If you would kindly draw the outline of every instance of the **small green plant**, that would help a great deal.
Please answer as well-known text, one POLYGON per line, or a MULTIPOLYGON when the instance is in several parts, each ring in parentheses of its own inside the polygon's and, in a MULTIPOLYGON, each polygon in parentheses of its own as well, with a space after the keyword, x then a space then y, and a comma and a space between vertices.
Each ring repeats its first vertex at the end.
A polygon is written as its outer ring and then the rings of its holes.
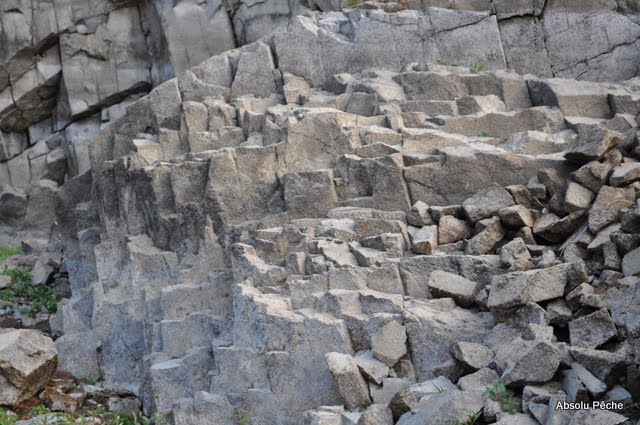
POLYGON ((250 420, 250 417, 248 413, 241 410, 242 409, 237 409, 232 413, 231 417, 236 420, 237 424, 240 425, 248 425, 250 420))
POLYGON ((17 422, 18 418, 13 412, 7 411, 3 409, 0 409, 0 425, 13 425, 17 422))
POLYGON ((363 412, 367 410, 371 405, 372 404, 370 401, 359 406, 359 410, 363 412))
POLYGON ((466 411, 467 416, 465 420, 457 422, 457 425, 475 425, 482 415, 482 410, 474 412, 470 411, 466 411))
POLYGON ((473 66, 470 69, 471 72, 476 74, 480 73, 485 70, 485 65, 483 64, 477 64, 473 66))
POLYGON ((31 416, 35 416, 52 413, 51 412, 51 411, 46 405, 42 404, 41 404, 31 409, 30 414, 31 416))
POLYGON ((492 137, 492 134, 490 132, 486 131, 482 131, 477 135, 480 137, 486 138, 488 137, 492 137))
POLYGON ((520 404, 507 389, 503 383, 497 382, 491 386, 486 388, 484 392, 485 396, 499 403, 502 410, 503 411, 510 414, 517 414, 520 410, 520 404))
POLYGON ((19 247, 10 247, 0 246, 0 261, 4 261, 7 258, 21 253, 22 249, 19 247))
POLYGON ((460 65, 453 63, 451 63, 447 61, 440 59, 435 62, 439 65, 453 67, 457 67, 460 65))
POLYGON ((437 392, 438 393, 444 393, 445 391, 445 389, 444 388, 439 386, 433 382, 432 383, 432 384, 437 392))
POLYGON ((83 380, 83 381, 85 384, 95 386, 97 382, 96 378, 92 377, 85 377, 83 380))
POLYGON ((30 273, 24 269, 19 267, 5 270, 4 274, 11 278, 11 282, 9 286, 0 290, 0 299, 9 302, 15 302, 16 298, 22 299, 28 303, 28 307, 22 312, 33 318, 43 311, 53 314, 57 311, 58 302, 55 298, 53 289, 45 285, 33 285, 30 273))
POLYGON ((352 8, 356 8, 358 6, 362 3, 362 0, 347 0, 347 3, 348 7, 352 8))

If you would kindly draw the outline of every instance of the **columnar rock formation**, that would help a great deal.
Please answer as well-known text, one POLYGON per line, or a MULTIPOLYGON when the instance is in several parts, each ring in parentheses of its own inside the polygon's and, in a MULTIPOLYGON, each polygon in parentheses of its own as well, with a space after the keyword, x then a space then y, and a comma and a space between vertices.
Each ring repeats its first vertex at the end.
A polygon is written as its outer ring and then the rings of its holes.
MULTIPOLYGON (((221 1, 107 0, 87 2, 83 0, 24 0, 4 2, 0 10, 0 160, 1 196, 22 207, 0 212, 3 221, 33 232, 38 226, 46 239, 52 217, 30 217, 29 199, 39 206, 50 202, 50 193, 66 180, 89 169, 88 144, 100 131, 122 115, 127 107, 150 89, 213 55, 255 41, 294 16, 314 10, 339 10, 347 5, 343 0, 306 2, 269 0, 264 2, 221 1)), ((265 40, 284 61, 280 68, 318 84, 334 73, 359 71, 369 66, 398 70, 411 61, 454 63, 467 66, 483 65, 493 69, 507 68, 541 77, 564 77, 600 81, 624 80, 636 76, 640 41, 640 14, 637 3, 625 0, 570 1, 426 0, 399 2, 365 2, 362 7, 373 10, 366 12, 355 11, 293 20, 287 45, 270 36, 265 40), (451 8, 469 12, 457 14, 435 9, 425 12, 427 7, 451 8), (383 11, 401 11, 390 15, 383 11)))
MULTIPOLYGON (((486 423, 623 423, 637 411, 556 411, 556 401, 615 400, 630 406, 638 397, 640 254, 640 180, 638 46, 640 31, 632 3, 607 1, 492 1, 438 2, 476 11, 435 8, 386 12, 395 8, 422 8, 425 4, 366 3, 362 9, 294 17, 289 25, 245 46, 218 54, 158 85, 95 135, 78 121, 66 126, 86 138, 87 161, 61 187, 37 185, 55 207, 54 248, 64 253, 73 293, 52 320, 61 371, 102 380, 107 388, 141 397, 146 412, 164 414, 176 424, 232 424, 247 420, 254 424, 458 424, 479 412, 486 423), (484 395, 498 380, 517 395, 514 415, 505 395, 484 395)), ((4 185, 0 213, 46 224, 42 204, 27 203, 19 188, 4 185)), ((243 35, 252 42, 255 26, 246 25, 243 35)))

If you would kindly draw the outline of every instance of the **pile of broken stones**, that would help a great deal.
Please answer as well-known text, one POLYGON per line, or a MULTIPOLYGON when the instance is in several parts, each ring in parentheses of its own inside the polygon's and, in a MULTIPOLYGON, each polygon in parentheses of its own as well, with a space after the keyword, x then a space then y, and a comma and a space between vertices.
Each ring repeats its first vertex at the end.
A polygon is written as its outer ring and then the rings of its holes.
MULTIPOLYGON (((578 143, 564 155, 578 169, 567 178, 554 169, 542 169, 527 184, 504 187, 495 184, 466 199, 461 205, 430 206, 418 201, 406 216, 412 253, 432 255, 442 251, 454 256, 498 254, 505 273, 494 275, 485 287, 453 271, 433 270, 428 281, 432 309, 464 316, 467 310, 492 316, 495 323, 483 343, 454 341, 447 349, 456 360, 442 376, 412 385, 405 377, 413 373, 407 360, 406 331, 422 318, 410 318, 404 326, 392 320, 371 339, 371 349, 354 354, 327 353, 325 358, 347 409, 329 407, 307 412, 308 424, 406 425, 496 423, 505 425, 566 424, 628 424, 637 421, 639 409, 631 393, 638 394, 639 386, 637 359, 640 355, 640 166, 640 146, 636 135, 626 139, 623 134, 590 125, 578 126, 578 143)), ((361 245, 384 251, 404 251, 404 241, 389 233, 366 239, 361 245)), ((442 338, 432 339, 426 334, 423 347, 411 347, 412 355, 437 356, 442 338)), ((442 315, 442 332, 457 333, 447 329, 447 319, 442 315)))

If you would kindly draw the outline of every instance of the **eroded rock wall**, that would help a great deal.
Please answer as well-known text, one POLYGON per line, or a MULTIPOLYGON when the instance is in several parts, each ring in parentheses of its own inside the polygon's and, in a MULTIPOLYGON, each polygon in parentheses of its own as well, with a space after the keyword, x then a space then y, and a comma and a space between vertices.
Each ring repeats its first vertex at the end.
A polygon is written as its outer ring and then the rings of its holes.
MULTIPOLYGON (((34 223, 24 217, 30 199, 89 169, 87 143, 101 129, 123 114, 125 109, 149 89, 216 54, 256 40, 278 26, 285 25, 292 17, 316 9, 324 11, 339 10, 347 6, 344 2, 318 2, 311 4, 294 1, 245 2, 144 0, 128 1, 66 1, 22 0, 3 3, 1 13, 2 50, 0 54, 0 172, 5 193, 22 206, 11 215, 2 215, 3 222, 34 231, 38 226, 42 237, 47 238, 51 222, 34 223)), ((640 31, 637 5, 633 2, 607 0, 586 2, 553 0, 508 2, 482 1, 365 2, 359 10, 346 13, 331 13, 321 18, 296 18, 290 25, 295 36, 278 35, 268 38, 281 63, 280 69, 306 78, 315 86, 331 75, 372 67, 399 70, 411 62, 440 62, 497 69, 507 68, 544 77, 567 77, 599 81, 617 81, 637 76, 640 31), (467 13, 451 13, 451 8, 467 13)), ((246 82, 232 91, 250 90, 246 82)), ((252 84, 264 84, 264 78, 252 84)))
MULTIPOLYGON (((469 374, 467 388, 462 379, 434 406, 411 413, 403 423, 418 424, 433 416, 454 423, 464 419, 462 407, 482 405, 482 390, 500 376, 516 389, 551 381, 557 370, 572 367, 562 354, 572 350, 586 364, 597 356, 620 356, 630 386, 637 340, 611 330, 609 317, 600 343, 571 347, 558 339, 550 319, 567 322, 589 311, 622 302, 612 286, 612 299, 571 298, 564 293, 588 290, 602 270, 586 268, 587 252, 605 252, 602 245, 584 248, 607 226, 619 220, 604 198, 619 199, 621 208, 633 209, 638 186, 632 178, 610 193, 606 173, 595 183, 587 176, 573 177, 571 191, 564 186, 571 172, 591 160, 589 167, 618 167, 637 158, 639 82, 603 83, 524 76, 505 70, 506 60, 494 14, 430 9, 425 12, 359 11, 295 18, 289 27, 250 45, 215 56, 159 86, 133 104, 122 117, 101 132, 90 144, 91 171, 71 180, 58 191, 59 238, 65 248, 74 298, 64 303, 54 322, 62 371, 101 378, 107 388, 139 395, 147 412, 164 412, 178 424, 230 423, 247 414, 255 424, 313 424, 322 417, 358 422, 360 404, 388 405, 401 390, 440 376, 446 386, 469 374), (497 355, 491 364, 465 365, 464 347, 451 351, 457 341, 497 355), (588 231, 582 227, 592 201, 605 209, 592 214, 598 226, 588 231), (446 53, 456 66, 428 63, 446 53), (613 338, 617 352, 593 350, 613 338), (564 251, 557 246, 582 228, 582 232, 564 251), (482 59, 490 72, 472 66, 482 59), (481 52, 471 38, 483 39, 481 52)), ((621 254, 612 255, 610 270, 622 278, 621 254)), ((604 381, 623 378, 619 369, 597 375, 604 381)), ((434 386, 427 382, 416 394, 432 395, 434 386)), ((618 316, 617 326, 633 328, 633 321, 618 316)), ((624 258, 636 247, 629 241, 624 258)))

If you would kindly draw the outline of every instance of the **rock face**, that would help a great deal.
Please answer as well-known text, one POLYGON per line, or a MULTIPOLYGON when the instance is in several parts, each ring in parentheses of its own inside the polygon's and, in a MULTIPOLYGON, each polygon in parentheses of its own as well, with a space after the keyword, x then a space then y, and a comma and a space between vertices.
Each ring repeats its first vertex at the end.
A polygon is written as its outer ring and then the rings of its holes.
MULTIPOLYGON (((517 6, 487 1, 435 2, 367 2, 359 9, 325 15, 299 16, 312 10, 339 11, 348 5, 343 1, 253 1, 188 0, 177 2, 162 0, 111 1, 107 0, 54 2, 43 0, 24 0, 3 5, 0 34, 0 179, 31 199, 43 179, 59 184, 88 170, 88 143, 96 134, 122 116, 127 107, 156 86, 215 55, 256 41, 278 27, 282 29, 267 37, 255 52, 228 56, 228 65, 213 79, 202 78, 204 69, 194 74, 194 88, 222 95, 229 87, 233 94, 264 95, 275 91, 283 76, 302 77, 305 84, 320 86, 332 75, 377 67, 398 72, 411 63, 451 63, 536 74, 540 77, 573 77, 593 81, 623 80, 637 76, 634 60, 640 50, 640 28, 635 7, 614 7, 607 1, 582 5, 557 2, 540 7, 537 2, 519 2, 517 6), (260 61, 261 77, 242 71, 250 62, 260 61), (237 72, 233 87, 225 85, 224 76, 237 72), (616 27, 616 37, 608 37, 607 28, 616 27), (557 32, 560 22, 572 30, 557 32), (598 39, 599 43, 583 43, 592 36, 598 39), (278 71, 273 75, 273 59, 278 61, 278 71), (569 50, 573 55, 557 54, 569 50)), ((535 104, 559 106, 567 116, 609 117, 615 112, 630 113, 635 102, 622 90, 610 108, 603 89, 589 82, 529 81, 535 104)), ((473 122, 465 119, 463 125, 477 135, 501 120, 503 108, 479 99, 464 98, 456 102, 455 109, 471 113, 481 110, 494 113, 473 122)), ((620 141, 617 131, 602 129, 587 132, 570 156, 591 158, 620 141), (599 132, 607 132, 607 142, 599 140, 599 132)), ((412 94, 421 83, 419 75, 399 75, 398 82, 413 102, 404 109, 423 113, 450 110, 452 103, 426 103, 412 94)), ((438 88, 439 93, 424 94, 436 101, 452 101, 455 97, 485 95, 456 81, 438 88)), ((42 217, 37 226, 25 219, 26 211, 1 215, 13 225, 47 234, 53 222, 42 217)), ((517 89, 502 99, 510 109, 521 99, 517 89)), ((353 98, 351 109, 374 94, 365 90, 353 98)), ((420 172, 413 177, 420 183, 432 177, 420 172)), ((530 130, 527 118, 523 117, 521 128, 530 130)), ((492 175, 483 185, 499 179, 492 175)))
MULTIPOLYGON (((585 415, 568 411, 562 421, 553 419, 553 401, 574 394, 598 401, 617 385, 637 399, 638 318, 639 188, 633 165, 639 160, 638 123, 640 88, 636 74, 638 12, 614 2, 530 1, 435 1, 410 11, 412 2, 366 2, 360 9, 296 16, 306 8, 293 3, 184 2, 108 2, 109 8, 66 27, 47 47, 59 51, 60 65, 52 59, 45 87, 56 87, 54 112, 48 124, 1 114, 2 129, 0 209, 4 225, 48 232, 55 219, 51 248, 64 253, 73 296, 61 306, 54 320, 59 333, 60 370, 82 377, 99 376, 106 389, 139 397, 146 413, 168 415, 178 424, 227 423, 240 410, 256 424, 458 424, 481 411, 487 422, 510 423, 503 404, 482 394, 499 380, 524 409, 517 422, 578 423, 585 415), (86 83, 98 74, 111 82, 107 85, 86 83), (283 22, 290 24, 258 39, 272 25, 283 22), (598 41, 585 43, 585 33, 598 41)), ((316 7, 326 11, 345 7, 343 3, 318 1, 316 7)))
POLYGON ((57 354, 53 340, 38 332, 29 330, 4 330, 0 335, 0 404, 11 406, 30 398, 45 386, 51 378, 56 370, 57 362, 57 354))

